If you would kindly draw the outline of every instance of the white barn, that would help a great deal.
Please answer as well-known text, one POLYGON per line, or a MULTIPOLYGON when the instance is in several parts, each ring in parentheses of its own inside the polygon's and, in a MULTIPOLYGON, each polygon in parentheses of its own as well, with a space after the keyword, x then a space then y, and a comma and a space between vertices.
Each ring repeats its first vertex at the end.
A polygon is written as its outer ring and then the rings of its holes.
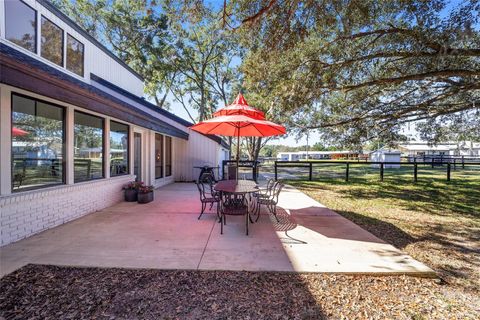
MULTIPOLYGON (((401 160, 401 153, 400 151, 379 149, 370 153, 370 161, 375 162, 400 162, 401 160)), ((384 168, 400 168, 400 164, 386 164, 385 163, 384 168)), ((375 164, 375 163, 371 165, 373 166, 372 167, 376 168, 380 167, 380 164, 375 164)))
POLYGON ((136 178, 156 187, 177 181, 191 181, 197 179, 199 173, 193 166, 219 165, 229 157, 228 148, 219 137, 202 135, 189 129, 191 123, 153 105, 143 98, 143 78, 46 0, 24 0, 20 1, 2 1, 0 8, 0 205, 1 246, 10 243, 122 201, 122 185, 136 178))
POLYGON ((441 143, 434 145, 429 144, 426 142, 419 141, 417 142, 413 142, 403 143, 398 146, 400 151, 406 156, 413 156, 417 157, 428 156, 463 156, 470 157, 468 156, 476 157, 480 156, 480 143, 471 141, 467 141, 451 142, 441 143))

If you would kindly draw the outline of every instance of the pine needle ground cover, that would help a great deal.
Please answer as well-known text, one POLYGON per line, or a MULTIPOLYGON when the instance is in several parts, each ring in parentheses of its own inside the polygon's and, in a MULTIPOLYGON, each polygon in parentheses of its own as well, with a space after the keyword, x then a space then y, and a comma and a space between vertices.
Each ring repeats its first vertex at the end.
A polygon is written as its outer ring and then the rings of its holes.
POLYGON ((196 271, 81 268, 34 265, 28 265, 1 279, 0 284, 0 318, 11 319, 476 319, 479 311, 461 299, 453 299, 444 294, 444 286, 431 279, 402 276, 385 276, 381 277, 341 275, 258 272, 196 271))

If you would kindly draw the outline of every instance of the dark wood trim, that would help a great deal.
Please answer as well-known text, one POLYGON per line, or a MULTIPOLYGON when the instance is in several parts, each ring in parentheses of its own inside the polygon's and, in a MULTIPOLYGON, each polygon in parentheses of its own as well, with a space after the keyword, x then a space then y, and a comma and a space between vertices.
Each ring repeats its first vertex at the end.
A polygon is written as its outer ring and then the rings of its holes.
POLYGON ((92 111, 115 118, 149 129, 162 133, 185 139, 188 139, 188 134, 165 123, 161 123, 161 120, 156 121, 151 115, 141 110, 134 109, 126 104, 120 103, 89 90, 67 80, 56 77, 44 71, 25 64, 13 58, 0 53, 0 82, 6 84, 42 95, 92 111))

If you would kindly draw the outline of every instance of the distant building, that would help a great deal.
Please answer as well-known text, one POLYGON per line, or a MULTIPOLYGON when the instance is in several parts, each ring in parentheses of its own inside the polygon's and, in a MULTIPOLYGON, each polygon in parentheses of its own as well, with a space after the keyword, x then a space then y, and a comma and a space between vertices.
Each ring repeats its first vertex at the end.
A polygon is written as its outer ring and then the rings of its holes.
POLYGON ((426 142, 411 142, 399 145, 398 148, 404 156, 414 156, 418 157, 425 156, 480 156, 480 143, 477 143, 469 141, 464 141, 462 142, 451 142, 443 143, 435 145, 430 145, 426 142))
POLYGON ((300 151, 296 152, 279 152, 277 155, 277 160, 286 161, 294 161, 312 159, 314 160, 329 159, 343 158, 358 157, 359 153, 354 151, 309 151, 307 156, 307 151, 300 151))
MULTIPOLYGON (((401 152, 396 150, 390 150, 380 149, 370 153, 370 161, 375 162, 400 162, 401 160, 401 152)), ((388 164, 388 163, 384 165, 384 168, 400 168, 400 164, 388 164)), ((372 167, 376 168, 380 167, 380 164, 372 164, 372 167)))

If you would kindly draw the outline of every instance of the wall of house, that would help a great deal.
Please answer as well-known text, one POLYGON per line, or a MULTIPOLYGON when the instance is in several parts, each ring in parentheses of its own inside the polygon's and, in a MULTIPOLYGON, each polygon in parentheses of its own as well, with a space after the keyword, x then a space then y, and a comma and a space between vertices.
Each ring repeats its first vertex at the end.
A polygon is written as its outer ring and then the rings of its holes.
MULTIPOLYGON (((175 181, 192 181, 198 179, 200 169, 193 168, 196 166, 202 166, 206 165, 213 166, 218 166, 222 159, 220 159, 220 154, 221 146, 216 142, 194 131, 189 129, 189 140, 184 140, 176 138, 174 139, 175 143, 174 162, 176 166, 175 177, 175 181)), ((218 171, 221 175, 221 168, 214 173, 218 176, 218 171)))
MULTIPOLYGON (((73 114, 76 109, 105 118, 107 136, 109 120, 121 121, 82 109, 76 106, 17 88, 0 84, 0 144, 0 221, 1 235, 0 246, 16 241, 34 234, 120 202, 123 198, 122 186, 136 177, 132 174, 114 177, 110 177, 109 171, 109 143, 105 143, 105 178, 86 182, 74 183, 73 178, 73 114), (65 160, 66 184, 26 191, 12 193, 11 186, 11 96, 13 92, 66 107, 66 149, 65 160)), ((142 134, 142 167, 144 168, 142 180, 157 187, 173 182, 177 164, 173 161, 172 176, 155 180, 154 173, 154 148, 154 131, 129 124, 130 128, 130 155, 129 159, 130 173, 133 173, 133 151, 134 143, 133 134, 137 132, 142 134)), ((181 139, 172 139, 172 160, 174 159, 175 141, 185 141, 181 139)))
MULTIPOLYGON (((0 6, 0 41, 9 45, 22 52, 39 60, 76 78, 85 82, 90 83, 90 74, 91 72, 120 87, 140 97, 143 96, 143 81, 137 77, 126 67, 117 61, 84 36, 42 5, 39 1, 31 0, 22 0, 28 5, 37 11, 37 53, 33 53, 5 39, 5 15, 3 1, 0 6), (82 77, 66 69, 65 67, 59 66, 42 57, 39 53, 41 45, 40 27, 41 19, 41 14, 61 28, 64 32, 64 48, 66 48, 67 33, 74 37, 84 45, 84 76, 82 77)), ((64 64, 66 54, 64 49, 64 64)))
POLYGON ((72 185, 35 190, 0 197, 0 210, 1 246, 5 245, 67 222, 93 212, 98 211, 122 201, 123 197, 122 186, 135 178, 131 175, 112 178, 107 180, 98 180, 72 185))

